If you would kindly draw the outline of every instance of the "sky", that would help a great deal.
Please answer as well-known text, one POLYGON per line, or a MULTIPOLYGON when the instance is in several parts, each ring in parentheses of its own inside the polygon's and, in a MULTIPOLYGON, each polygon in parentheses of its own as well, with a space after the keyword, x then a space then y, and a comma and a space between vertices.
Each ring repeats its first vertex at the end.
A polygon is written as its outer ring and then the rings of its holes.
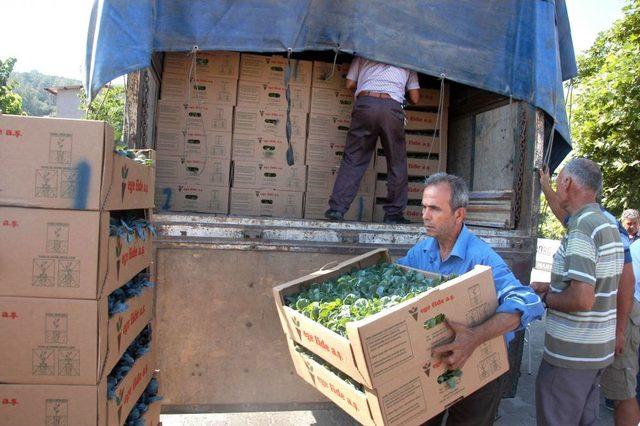
MULTIPOLYGON (((83 75, 88 20, 93 0, 0 0, 3 19, 0 25, 0 58, 17 57, 15 71, 30 71, 35 69, 42 73, 83 80, 83 75)), ((613 22, 622 16, 622 10, 625 0, 566 0, 572 31, 575 50, 579 54, 591 45, 599 32, 610 27, 613 22)))

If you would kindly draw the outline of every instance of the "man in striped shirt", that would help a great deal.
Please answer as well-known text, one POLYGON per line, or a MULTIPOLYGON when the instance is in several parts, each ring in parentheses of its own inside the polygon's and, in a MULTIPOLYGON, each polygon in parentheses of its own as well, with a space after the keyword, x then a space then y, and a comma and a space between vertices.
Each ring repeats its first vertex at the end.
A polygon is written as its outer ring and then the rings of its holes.
POLYGON ((569 424, 592 425, 597 423, 600 379, 604 369, 613 362, 616 336, 616 295, 624 261, 624 249, 617 227, 602 212, 595 199, 602 182, 602 176, 598 166, 591 161, 583 158, 575 158, 568 163, 558 176, 557 195, 560 206, 571 215, 567 228, 567 232, 554 258, 550 283, 532 283, 532 287, 540 294, 548 310, 547 314, 544 353, 536 381, 536 408, 539 425, 562 425, 569 424))
POLYGON ((324 213, 328 220, 341 221, 357 194, 361 180, 370 163, 379 137, 387 160, 388 177, 387 182, 387 202, 384 207, 384 223, 393 224, 404 224, 409 222, 403 215, 407 204, 408 194, 408 182, 407 159, 405 140, 403 103, 407 92, 410 103, 416 104, 419 100, 419 84, 416 72, 391 65, 369 60, 356 56, 351 64, 347 77, 347 88, 354 90, 356 99, 351 116, 351 123, 346 142, 344 154, 329 202, 329 209, 324 213))

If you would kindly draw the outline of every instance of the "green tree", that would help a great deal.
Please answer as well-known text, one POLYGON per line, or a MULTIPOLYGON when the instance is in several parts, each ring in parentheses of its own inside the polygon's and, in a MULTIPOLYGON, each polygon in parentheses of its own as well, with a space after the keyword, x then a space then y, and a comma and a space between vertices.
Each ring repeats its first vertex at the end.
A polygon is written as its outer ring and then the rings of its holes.
POLYGON ((11 76, 11 80, 15 81, 16 85, 14 92, 22 97, 23 108, 27 115, 34 116, 55 116, 56 110, 56 97, 44 89, 51 87, 70 86, 80 85, 81 81, 67 78, 43 74, 35 70, 28 72, 13 72, 11 76))
POLYGON ((0 59, 0 111, 7 114, 14 114, 19 115, 23 114, 22 103, 22 98, 13 91, 15 84, 9 80, 10 75, 16 62, 15 58, 10 57, 4 61, 0 59))
POLYGON ((614 23, 611 29, 600 33, 593 45, 585 54, 578 59, 579 73, 577 81, 572 124, 572 136, 576 144, 576 153, 587 157, 597 162, 601 167, 603 174, 603 205, 618 216, 625 208, 640 208, 640 0, 630 0, 625 9, 624 17, 614 23))
POLYGON ((121 141, 122 137, 125 100, 126 94, 124 86, 108 86, 102 90, 95 98, 87 108, 87 100, 86 93, 83 89, 80 94, 81 102, 81 108, 87 111, 87 119, 94 120, 99 120, 108 122, 113 128, 115 141, 121 141))

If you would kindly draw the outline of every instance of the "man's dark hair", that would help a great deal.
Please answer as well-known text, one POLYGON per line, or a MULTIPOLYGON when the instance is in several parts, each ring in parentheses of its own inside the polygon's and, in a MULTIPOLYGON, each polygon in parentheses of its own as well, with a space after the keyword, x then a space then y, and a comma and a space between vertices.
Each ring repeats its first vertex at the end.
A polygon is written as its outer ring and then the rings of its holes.
POLYGON ((447 183, 449 185, 451 192, 450 205, 452 210, 454 211, 459 208, 466 208, 469 201, 469 194, 468 187, 465 181, 460 177, 442 172, 429 176, 425 181, 425 188, 431 186, 443 183, 447 183))
POLYGON ((592 190, 596 194, 601 191, 602 183, 602 175, 599 166, 594 162, 585 158, 574 158, 567 163, 563 169, 564 176, 570 176, 585 188, 592 190))

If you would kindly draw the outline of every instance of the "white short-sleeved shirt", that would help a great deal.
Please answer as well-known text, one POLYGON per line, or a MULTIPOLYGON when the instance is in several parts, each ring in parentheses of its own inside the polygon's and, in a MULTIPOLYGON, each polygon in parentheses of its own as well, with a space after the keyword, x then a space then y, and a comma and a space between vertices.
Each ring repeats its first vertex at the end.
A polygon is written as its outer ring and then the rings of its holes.
POLYGON ((352 62, 348 71, 347 78, 357 82, 356 98, 361 91, 368 91, 386 93, 390 95, 396 101, 403 103, 405 98, 405 91, 413 89, 419 89, 419 85, 417 73, 409 70, 391 65, 369 60, 356 56, 352 62))

